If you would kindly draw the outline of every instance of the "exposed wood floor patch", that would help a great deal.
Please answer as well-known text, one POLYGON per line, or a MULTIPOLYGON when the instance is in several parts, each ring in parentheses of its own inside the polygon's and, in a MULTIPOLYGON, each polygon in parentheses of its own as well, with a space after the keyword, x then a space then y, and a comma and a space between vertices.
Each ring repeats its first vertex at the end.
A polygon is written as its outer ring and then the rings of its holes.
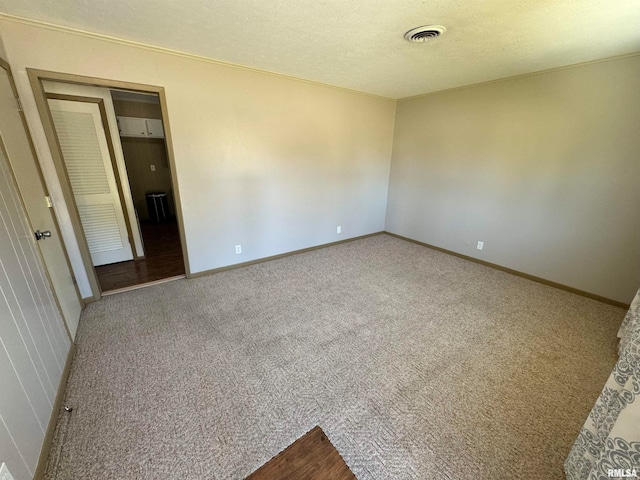
POLYGON ((357 480, 339 453, 331 443, 320 427, 317 426, 303 436, 249 476, 246 480, 357 480))

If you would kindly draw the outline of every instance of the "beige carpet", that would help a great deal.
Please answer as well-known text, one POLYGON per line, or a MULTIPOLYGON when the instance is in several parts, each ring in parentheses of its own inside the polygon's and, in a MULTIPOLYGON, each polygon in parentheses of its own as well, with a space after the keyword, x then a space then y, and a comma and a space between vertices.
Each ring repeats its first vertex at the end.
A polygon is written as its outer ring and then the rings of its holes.
POLYGON ((182 280, 109 297, 88 306, 82 318, 65 403, 75 410, 60 415, 48 468, 49 479, 242 479, 316 425, 320 424, 358 479, 561 479, 563 461, 616 360, 616 332, 625 311, 385 235, 381 235, 193 280, 182 280))

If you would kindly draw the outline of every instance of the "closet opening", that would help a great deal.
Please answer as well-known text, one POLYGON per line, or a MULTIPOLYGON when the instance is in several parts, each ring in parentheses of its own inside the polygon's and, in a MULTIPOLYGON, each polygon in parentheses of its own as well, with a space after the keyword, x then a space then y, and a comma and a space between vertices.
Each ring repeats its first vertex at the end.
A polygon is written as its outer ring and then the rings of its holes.
POLYGON ((103 295, 188 276, 187 254, 184 243, 184 231, 164 94, 163 88, 107 80, 93 79, 85 83, 86 77, 29 70, 36 101, 52 151, 54 163, 69 215, 70 226, 77 245, 64 243, 67 249, 79 248, 80 262, 71 262, 77 277, 86 273, 87 282, 83 298, 97 300, 103 295))
POLYGON ((143 255, 128 261, 98 266, 96 272, 103 294, 137 285, 184 276, 185 271, 170 170, 159 99, 157 94, 147 94, 117 90, 111 90, 112 97, 128 181, 141 239, 143 255))

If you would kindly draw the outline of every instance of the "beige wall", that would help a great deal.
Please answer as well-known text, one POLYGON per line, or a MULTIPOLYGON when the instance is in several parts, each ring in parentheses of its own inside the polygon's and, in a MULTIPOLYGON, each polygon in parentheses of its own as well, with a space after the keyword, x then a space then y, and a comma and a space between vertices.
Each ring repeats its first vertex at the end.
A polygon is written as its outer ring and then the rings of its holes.
POLYGON ((379 231, 384 228, 395 106, 394 101, 157 51, 41 27, 0 18, 0 30, 25 108, 27 117, 52 194, 57 193, 49 152, 25 71, 26 67, 164 86, 166 90, 170 128, 173 136, 177 180, 180 188, 191 271, 197 272, 379 231), (243 254, 235 255, 235 244, 243 244, 243 254), (336 225, 342 225, 342 235, 336 234, 336 225))
POLYGON ((25 71, 27 67, 165 86, 191 267, 196 272, 382 230, 385 226, 389 231, 627 303, 640 283, 640 216, 635 214, 640 194, 638 189, 640 138, 636 131, 640 118, 640 93, 633 82, 640 75, 640 58, 632 57, 399 101, 393 138, 395 102, 365 95, 77 34, 0 19, 0 32, 22 96, 27 116, 54 201, 57 193, 51 160, 25 71), (234 255, 235 244, 243 244, 243 255, 234 255), (485 241, 485 251, 475 250, 477 240, 485 241), (341 225, 344 233, 337 236, 335 226, 341 225), (389 174, 392 141, 393 155, 390 179, 389 174))
POLYGON ((631 57, 398 101, 386 228, 395 233, 619 301, 630 302, 640 283, 640 113, 640 56, 631 57), (478 240, 486 242, 484 251, 475 250, 478 240))

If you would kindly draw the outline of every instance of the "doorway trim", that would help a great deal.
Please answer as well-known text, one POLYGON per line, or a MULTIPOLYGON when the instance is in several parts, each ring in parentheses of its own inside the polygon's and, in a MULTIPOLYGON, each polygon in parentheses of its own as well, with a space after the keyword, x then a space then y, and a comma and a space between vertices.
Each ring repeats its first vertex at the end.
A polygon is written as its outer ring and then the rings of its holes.
POLYGON ((57 137, 43 82, 48 81, 106 88, 114 88, 136 92, 157 94, 160 101, 162 120, 165 132, 165 140, 179 232, 186 276, 191 278, 182 211, 181 199, 176 174, 175 159, 167 109, 166 97, 164 87, 57 72, 26 68, 36 104, 52 156, 64 199, 68 209, 74 234, 78 243, 83 264, 88 276, 94 300, 99 300, 102 294, 96 272, 91 257, 87 241, 83 230, 74 196, 70 186, 62 153, 57 137))

